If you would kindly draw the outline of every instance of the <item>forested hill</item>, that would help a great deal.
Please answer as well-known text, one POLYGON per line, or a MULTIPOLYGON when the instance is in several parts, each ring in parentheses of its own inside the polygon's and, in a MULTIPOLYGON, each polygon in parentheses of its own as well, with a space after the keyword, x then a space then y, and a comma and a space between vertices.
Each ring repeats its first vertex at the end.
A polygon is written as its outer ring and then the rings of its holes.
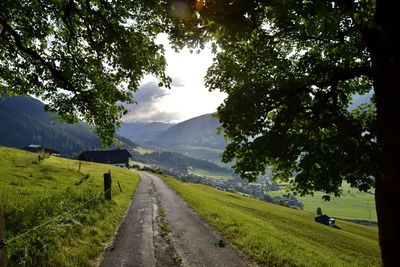
POLYGON ((222 135, 217 135, 217 129, 219 126, 218 120, 214 118, 212 114, 208 114, 196 117, 174 125, 162 123, 156 123, 152 122, 146 123, 127 123, 123 124, 119 132, 119 134, 143 145, 159 146, 167 148, 174 149, 178 146, 204 147, 220 149, 224 149, 226 145, 222 135))
POLYGON ((185 145, 200 146, 218 148, 223 149, 226 145, 223 140, 223 136, 217 135, 216 131, 219 126, 218 120, 214 118, 212 114, 208 114, 190 119, 170 127, 166 130, 161 133, 155 138, 154 142, 163 144, 174 145, 185 145))
POLYGON ((162 132, 172 126, 174 124, 159 122, 131 122, 129 123, 122 123, 120 129, 118 130, 118 134, 136 142, 142 143, 146 143, 150 142, 162 132))
MULTIPOLYGON (((51 120, 56 118, 56 114, 50 114, 44 111, 44 105, 40 100, 25 96, 16 96, 10 97, 0 96, 0 145, 12 147, 21 148, 30 144, 39 144, 43 146, 58 150, 65 156, 71 156, 83 150, 101 149, 101 144, 99 139, 95 134, 91 133, 86 124, 80 124, 72 125, 61 123, 56 120, 52 125, 51 120)), ((122 146, 131 148, 137 145, 129 140, 122 139, 122 146)))

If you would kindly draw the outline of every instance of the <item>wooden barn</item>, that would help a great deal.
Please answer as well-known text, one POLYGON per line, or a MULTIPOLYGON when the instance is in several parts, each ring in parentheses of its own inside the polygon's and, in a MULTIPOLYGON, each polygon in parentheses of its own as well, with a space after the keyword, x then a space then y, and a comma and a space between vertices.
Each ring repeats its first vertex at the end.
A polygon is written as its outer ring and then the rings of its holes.
POLYGON ((316 222, 330 226, 334 226, 335 224, 335 219, 330 217, 326 215, 323 215, 315 217, 315 222, 316 222))
POLYGON ((109 164, 122 167, 128 167, 129 165, 129 158, 133 156, 125 149, 121 150, 115 150, 93 151, 82 151, 78 157, 78 160, 93 162, 109 164))

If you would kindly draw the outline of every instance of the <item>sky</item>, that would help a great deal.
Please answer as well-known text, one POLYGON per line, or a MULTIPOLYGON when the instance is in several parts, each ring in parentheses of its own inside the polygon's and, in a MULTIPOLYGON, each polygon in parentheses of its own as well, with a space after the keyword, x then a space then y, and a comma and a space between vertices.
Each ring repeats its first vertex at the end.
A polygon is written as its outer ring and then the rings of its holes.
POLYGON ((166 35, 161 35, 157 38, 157 42, 164 45, 166 59, 168 64, 166 72, 172 79, 172 84, 171 89, 157 87, 158 81, 155 77, 148 75, 142 79, 140 88, 138 92, 134 93, 134 98, 139 104, 135 104, 125 105, 129 112, 123 119, 124 122, 143 121, 156 121, 176 123, 201 115, 215 112, 226 97, 226 94, 217 91, 209 92, 205 86, 203 81, 208 68, 212 63, 212 55, 210 47, 207 47, 198 54, 194 53, 190 53, 189 49, 184 49, 177 54, 170 46, 166 35))
MULTIPOLYGON (((172 79, 171 89, 163 88, 158 88, 158 78, 148 75, 142 79, 140 89, 134 95, 134 99, 139 103, 126 105, 129 113, 123 117, 123 122, 152 122, 157 121, 161 122, 176 123, 198 116, 216 112, 217 108, 223 101, 227 95, 217 91, 209 92, 204 83, 204 79, 207 69, 212 63, 213 56, 211 52, 211 48, 207 47, 198 54, 194 53, 190 53, 189 49, 184 49, 178 53, 172 49, 165 34, 158 37, 157 42, 164 45, 166 59, 168 64, 166 72, 172 79)), ((353 103, 349 108, 350 110, 363 103, 370 101, 373 92, 363 95, 353 95, 353 103)))

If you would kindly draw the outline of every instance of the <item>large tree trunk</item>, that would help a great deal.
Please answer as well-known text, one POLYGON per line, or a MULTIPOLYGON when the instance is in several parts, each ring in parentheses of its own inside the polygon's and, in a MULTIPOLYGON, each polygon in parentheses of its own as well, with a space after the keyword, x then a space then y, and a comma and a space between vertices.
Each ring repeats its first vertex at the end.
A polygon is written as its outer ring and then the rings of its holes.
POLYGON ((400 146, 400 42, 395 40, 400 37, 400 14, 399 16, 400 1, 377 0, 375 19, 376 24, 363 32, 371 56, 374 76, 374 86, 377 108, 378 141, 382 149, 382 155, 380 163, 379 161, 381 175, 376 178, 376 190, 375 195, 378 218, 379 230, 379 239, 384 266, 399 266, 400 262, 400 146))
POLYGON ((378 138, 379 142, 382 146, 382 160, 380 166, 381 175, 376 178, 376 185, 375 198, 378 218, 379 230, 379 238, 384 266, 400 266, 400 162, 400 70, 388 70, 383 68, 379 71, 382 72, 382 76, 386 76, 386 81, 381 83, 375 82, 375 91, 377 99, 378 119, 378 138), (391 74, 391 80, 387 77, 391 74))

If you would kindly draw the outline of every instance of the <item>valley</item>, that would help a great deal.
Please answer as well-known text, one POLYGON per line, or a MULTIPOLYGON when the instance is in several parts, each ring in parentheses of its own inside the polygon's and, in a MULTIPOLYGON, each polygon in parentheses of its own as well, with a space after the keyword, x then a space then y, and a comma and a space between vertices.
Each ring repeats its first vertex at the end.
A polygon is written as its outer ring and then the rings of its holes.
MULTIPOLYGON (((119 133, 120 144, 113 146, 128 149, 132 156, 129 164, 134 168, 156 173, 184 199, 186 203, 227 239, 222 242, 231 242, 245 254, 261 266, 305 265, 320 266, 330 261, 330 266, 378 266, 380 262, 377 241, 376 215, 373 189, 365 193, 346 184, 342 186, 343 195, 328 202, 322 200, 323 193, 317 192, 312 196, 289 196, 285 189, 286 184, 273 181, 269 173, 250 183, 236 175, 230 167, 219 160, 225 144, 222 137, 216 134, 217 124, 212 115, 208 114, 178 124, 152 123, 139 123, 123 124, 119 133), (318 225, 313 221, 317 208, 321 208, 323 213, 336 218, 339 229, 318 225), (353 251, 350 255, 345 250, 349 248, 353 251)), ((82 150, 102 150, 99 139, 93 135, 85 124, 69 125, 58 122, 52 123, 54 116, 43 111, 43 103, 35 99, 23 97, 4 98, 0 102, 0 113, 2 128, 0 135, 0 145, 21 148, 29 144, 39 144, 59 150, 64 158, 50 157, 39 163, 37 154, 0 146, 0 154, 4 160, 0 165, 0 170, 5 174, 0 179, 0 211, 6 212, 7 224, 14 226, 7 229, 7 240, 14 240, 8 252, 10 262, 25 262, 29 263, 46 262, 53 264, 81 265, 94 264, 121 221, 139 181, 138 175, 126 170, 108 165, 84 162, 80 171, 77 160, 72 160, 82 150), (109 169, 122 184, 124 192, 119 192, 114 183, 112 203, 104 202, 101 197, 102 187, 102 174, 109 169), (46 227, 20 238, 19 234, 44 223, 46 227), (82 235, 81 241, 73 241, 78 235, 82 235), (65 240, 67 245, 61 247, 61 239, 65 240), (21 253, 28 248, 32 253, 21 253), (57 218, 47 224, 48 218, 57 218), (56 258, 59 252, 66 256, 56 258), (70 215, 70 209, 78 211, 70 215)))
MULTIPOLYGON (((116 228, 120 223, 139 183, 139 177, 131 171, 109 165, 77 161, 50 156, 39 162, 36 153, 1 147, 0 154, 4 160, 0 165, 0 170, 4 175, 0 177, 0 209, 6 213, 7 230, 6 235, 6 243, 10 264, 24 262, 35 265, 45 262, 51 265, 77 265, 86 266, 99 264, 99 257, 113 235, 116 228), (112 202, 104 201, 102 197, 102 174, 110 170, 113 176, 112 202), (118 189, 117 180, 122 184, 122 192, 118 189), (26 254, 20 252, 27 249, 32 253, 26 254), (28 230, 38 227, 36 231, 28 230)), ((363 226, 340 220, 336 220, 336 228, 314 223, 314 213, 278 206, 232 192, 227 192, 204 185, 182 182, 164 175, 159 175, 194 211, 214 229, 223 235, 205 248, 219 255, 219 250, 231 243, 247 258, 261 266, 277 266, 296 265, 321 266, 329 262, 329 266, 379 266, 380 262, 376 228, 363 226)), ((159 212, 167 219, 159 226, 169 230, 164 235, 171 235, 170 243, 174 245, 178 254, 172 254, 172 258, 177 260, 176 266, 186 259, 180 246, 187 247, 179 238, 179 231, 179 226, 171 219, 172 213, 179 214, 180 209, 176 209, 176 200, 169 203, 161 201, 159 212)), ((162 185, 154 181, 157 188, 162 185)), ((147 174, 142 179, 149 179, 147 174)))
MULTIPOLYGON (((260 177, 256 183, 249 183, 234 174, 230 166, 221 162, 220 157, 224 146, 223 137, 216 134, 218 122, 211 114, 207 114, 176 124, 150 122, 124 123, 119 131, 120 147, 128 149, 132 153, 133 166, 137 161, 144 166, 156 168, 183 181, 209 185, 220 189, 249 195, 262 200, 278 204, 288 193, 271 180, 268 172, 264 177, 260 177), (141 142, 148 144, 143 146, 141 142), (135 136, 138 140, 132 139, 135 136)), ((27 97, 19 96, 0 99, 0 125, 2 129, 0 133, 0 145, 22 148, 30 144, 40 144, 61 151, 63 156, 72 158, 83 150, 98 150, 102 148, 98 137, 91 133, 85 124, 70 125, 57 122, 51 124, 56 115, 47 113, 43 110, 44 104, 38 100, 27 97)), ((343 195, 339 198, 332 197, 331 201, 327 202, 322 200, 323 194, 316 192, 314 196, 296 197, 301 206, 295 206, 314 213, 319 206, 327 214, 338 218, 377 222, 373 191, 366 194, 344 184, 343 195)))

